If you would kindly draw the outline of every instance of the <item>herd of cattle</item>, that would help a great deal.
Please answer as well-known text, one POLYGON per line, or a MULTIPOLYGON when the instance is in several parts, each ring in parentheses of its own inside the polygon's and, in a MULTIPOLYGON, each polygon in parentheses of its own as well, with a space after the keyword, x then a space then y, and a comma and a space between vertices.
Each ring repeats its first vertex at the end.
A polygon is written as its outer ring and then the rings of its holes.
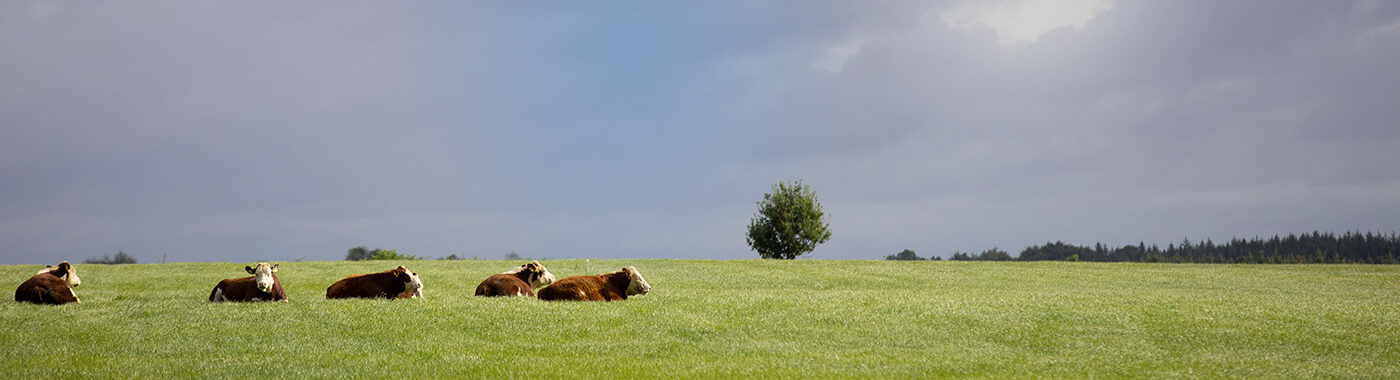
MULTIPOLYGON (((617 272, 588 276, 572 276, 557 280, 539 261, 533 261, 511 270, 491 276, 481 282, 476 289, 475 296, 534 296, 542 300, 614 301, 625 300, 628 296, 646 294, 651 287, 634 267, 627 267, 617 272)), ((351 298, 381 298, 390 299, 423 297, 423 284, 417 274, 401 265, 394 269, 382 272, 352 275, 339 280, 327 288, 326 297, 330 299, 351 298)), ((209 295, 209 302, 287 301, 287 295, 276 273, 278 265, 261 262, 254 266, 245 267, 245 271, 253 276, 220 280, 209 295)), ((57 305, 80 301, 72 289, 82 284, 73 265, 65 261, 56 266, 48 266, 21 284, 15 292, 15 301, 57 305)))

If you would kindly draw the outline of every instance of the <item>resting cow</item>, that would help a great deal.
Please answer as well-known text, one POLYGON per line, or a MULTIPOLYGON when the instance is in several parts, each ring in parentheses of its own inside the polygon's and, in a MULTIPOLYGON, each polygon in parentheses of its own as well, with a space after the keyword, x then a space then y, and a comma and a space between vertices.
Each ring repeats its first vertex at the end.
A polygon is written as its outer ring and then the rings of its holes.
POLYGON ((383 298, 387 299, 406 298, 418 298, 423 297, 422 282, 417 275, 401 265, 395 269, 383 272, 353 275, 342 279, 328 287, 326 295, 327 299, 350 298, 383 298))
POLYGON ((541 264, 536 260, 505 272, 490 276, 478 285, 475 296, 535 296, 534 288, 552 284, 556 278, 541 264))
POLYGON ((237 302, 260 301, 287 301, 287 295, 276 274, 279 265, 260 262, 254 267, 245 267, 246 271, 254 276, 242 278, 226 279, 219 282, 209 296, 209 302, 222 302, 226 301, 237 302))
POLYGON ((589 276, 574 276, 566 277, 543 289, 538 292, 538 298, 542 300, 561 300, 604 301, 625 300, 628 296, 648 293, 651 289, 649 285, 634 267, 627 267, 618 272, 589 276))
POLYGON ((66 260, 55 266, 48 266, 34 275, 18 287, 15 293, 15 302, 29 302, 37 304, 45 304, 58 305, 80 301, 72 289, 81 285, 81 281, 76 272, 75 268, 66 260))

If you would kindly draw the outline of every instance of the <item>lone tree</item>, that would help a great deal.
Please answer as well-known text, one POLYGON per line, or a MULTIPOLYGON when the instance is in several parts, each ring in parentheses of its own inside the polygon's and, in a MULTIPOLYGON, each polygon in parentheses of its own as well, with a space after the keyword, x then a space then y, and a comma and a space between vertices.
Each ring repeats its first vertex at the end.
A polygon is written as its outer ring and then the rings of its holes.
POLYGON ((758 202, 758 213, 752 218, 748 228, 747 243, 765 259, 793 259, 812 250, 819 244, 826 242, 831 236, 829 226, 814 192, 807 186, 799 181, 788 183, 781 181, 772 187, 772 193, 764 194, 762 201, 758 202))

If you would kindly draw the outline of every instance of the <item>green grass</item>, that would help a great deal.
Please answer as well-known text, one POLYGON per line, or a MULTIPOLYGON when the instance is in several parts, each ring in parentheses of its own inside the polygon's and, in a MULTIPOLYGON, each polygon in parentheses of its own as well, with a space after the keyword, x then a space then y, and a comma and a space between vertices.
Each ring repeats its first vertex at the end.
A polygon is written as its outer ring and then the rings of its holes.
MULTIPOLYGON (((279 269, 290 303, 210 304, 205 299, 218 279, 243 276, 243 263, 190 263, 126 265, 78 265, 83 303, 56 307, 0 302, 0 373, 3 378, 80 377, 411 377, 590 377, 662 378, 723 377, 915 378, 934 377, 1107 377, 1400 378, 1400 266, 1330 265, 1187 265, 1159 264, 820 261, 593 260, 594 273, 635 265, 654 288, 651 294, 613 303, 546 303, 529 298, 485 299, 470 296, 483 278, 520 264, 500 261, 402 261, 425 282, 425 300, 324 300, 325 287, 345 275, 390 269, 401 262, 282 262, 279 269)), ((554 260, 544 263, 558 276, 586 274, 583 260, 554 260)), ((40 266, 0 266, 0 276, 16 287, 40 266)))

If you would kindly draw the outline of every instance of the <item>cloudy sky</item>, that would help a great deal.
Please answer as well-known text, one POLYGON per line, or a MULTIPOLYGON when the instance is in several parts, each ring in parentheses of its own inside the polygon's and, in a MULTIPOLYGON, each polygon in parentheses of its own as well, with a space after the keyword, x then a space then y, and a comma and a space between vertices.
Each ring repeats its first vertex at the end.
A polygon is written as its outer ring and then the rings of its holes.
POLYGON ((801 179, 818 193, 834 234, 809 257, 827 259, 876 259, 908 247, 925 256, 998 247, 1013 252, 1048 241, 1114 246, 1322 231, 1400 231, 1400 3, 1389 1, 1004 1, 976 2, 694 2, 678 4, 463 4, 459 2, 0 2, 0 264, 49 263, 126 252, 148 261, 336 260, 358 245, 432 257, 454 254, 500 260, 508 251, 535 258, 756 258, 743 239, 756 202, 776 181, 801 179))

